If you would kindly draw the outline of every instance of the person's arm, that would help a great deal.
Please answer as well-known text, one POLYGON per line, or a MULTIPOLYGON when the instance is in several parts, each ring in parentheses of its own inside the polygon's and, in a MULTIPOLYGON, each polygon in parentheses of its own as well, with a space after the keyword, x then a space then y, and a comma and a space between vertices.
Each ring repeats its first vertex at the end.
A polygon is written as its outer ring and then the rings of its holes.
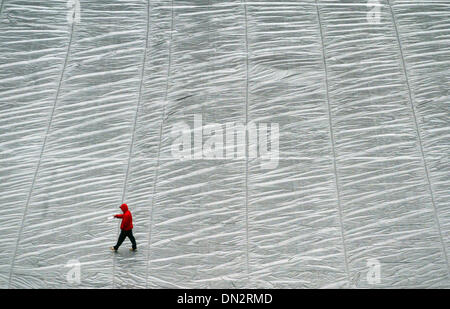
POLYGON ((123 214, 118 214, 113 216, 116 218, 123 218, 123 214))

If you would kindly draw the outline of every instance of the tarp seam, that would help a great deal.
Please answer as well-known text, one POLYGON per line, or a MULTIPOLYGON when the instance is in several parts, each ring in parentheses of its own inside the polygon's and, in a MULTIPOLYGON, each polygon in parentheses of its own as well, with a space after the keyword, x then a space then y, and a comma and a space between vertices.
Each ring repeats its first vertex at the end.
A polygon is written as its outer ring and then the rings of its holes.
MULTIPOLYGON (((147 58, 147 54, 149 42, 150 12, 150 0, 147 0, 147 12, 146 35, 146 40, 140 76, 140 83, 139 87, 138 100, 135 112, 133 128, 131 138, 131 142, 129 152, 128 160, 123 189, 122 196, 122 203, 124 203, 125 198, 128 185, 128 180, 131 162, 131 157, 132 157, 135 140, 135 135, 136 129, 139 110, 141 104, 143 83, 144 80, 145 66, 147 58)), ((115 258, 113 258, 113 289, 115 286, 115 258)), ((117 232, 117 236, 118 236, 120 228, 118 226, 117 232)))
POLYGON ((159 138, 157 160, 157 165, 153 185, 152 200, 150 212, 150 223, 148 236, 147 255, 146 280, 146 289, 148 286, 148 274, 150 263, 150 255, 152 240, 152 231, 153 221, 154 203, 156 192, 156 188, 159 175, 160 165, 160 158, 162 139, 163 128, 166 112, 166 106, 168 99, 169 82, 171 75, 171 65, 172 61, 171 50, 173 34, 174 26, 174 5, 173 0, 171 2, 171 23, 170 36, 168 44, 168 67, 167 72, 166 85, 162 115, 159 132, 159 138))
MULTIPOLYGON (((246 266, 247 276, 250 281, 249 255, 249 227, 248 212, 249 214, 248 207, 248 153, 249 141, 248 134, 246 134, 246 142, 247 146, 246 156, 245 179, 245 202, 246 224, 246 266)), ((245 104, 245 125, 247 128, 248 122, 248 107, 249 85, 249 59, 248 36, 248 24, 247 9, 247 5, 245 1, 241 1, 244 7, 245 21, 245 37, 246 59, 246 81, 245 104)))
POLYGON ((67 65, 71 47, 73 38, 75 23, 72 23, 70 31, 69 41, 63 66, 60 76, 56 93, 53 106, 49 118, 49 123, 44 138, 39 157, 38 162, 36 166, 34 174, 28 195, 18 234, 17 240, 15 246, 14 253, 12 259, 8 283, 8 288, 10 287, 12 279, 13 271, 14 266, 18 248, 22 234, 25 220, 31 199, 32 194, 35 184, 36 180, 42 160, 43 155, 54 116, 59 96, 64 75, 67 65))
POLYGON ((1 0, 0 7, 0 17, 1 17, 3 9, 4 4, 6 1, 7 0, 3 0, 2 2, 1 0))
POLYGON ((318 18, 319 30, 321 42, 322 54, 324 70, 325 78, 325 90, 327 103, 328 117, 331 144, 332 148, 333 158, 333 168, 335 177, 334 178, 335 182, 338 211, 338 215, 340 226, 341 237, 343 250, 345 269, 347 274, 347 278, 350 285, 351 285, 351 281, 348 262, 347 257, 347 253, 345 243, 345 237, 342 216, 342 210, 341 199, 339 191, 339 182, 336 162, 336 158, 335 141, 332 123, 332 117, 329 94, 328 77, 328 71, 326 62, 326 58, 325 43, 322 28, 322 24, 320 16, 319 8, 319 4, 317 0, 316 1, 316 9, 318 18))
POLYGON ((421 155, 425 174, 426 176, 427 184, 429 188, 434 215, 444 256, 446 262, 448 275, 450 278, 450 268, 445 244, 443 238, 437 208, 435 201, 430 177, 428 167, 425 156, 420 130, 418 123, 410 86, 408 72, 407 74, 406 64, 403 53, 403 50, 398 29, 397 23, 393 9, 390 0, 387 0, 392 18, 396 37, 400 54, 401 62, 407 88, 408 92, 408 99, 409 101, 414 123, 421 155))

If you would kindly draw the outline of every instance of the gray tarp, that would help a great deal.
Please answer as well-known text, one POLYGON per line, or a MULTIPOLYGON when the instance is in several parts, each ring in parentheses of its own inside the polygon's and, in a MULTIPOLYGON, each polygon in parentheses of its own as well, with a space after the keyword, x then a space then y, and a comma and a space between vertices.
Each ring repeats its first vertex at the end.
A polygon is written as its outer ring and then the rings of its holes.
POLYGON ((450 242, 449 147, 450 1, 379 1, 380 21, 367 22, 373 0, 296 1, 118 0, 80 0, 63 1, 0 0, 0 288, 125 287, 259 287, 263 288, 342 287, 450 287, 448 253, 450 242), (194 115, 200 115, 205 123, 275 123, 279 125, 279 161, 276 168, 262 170, 259 159, 174 160, 171 150, 174 142, 171 129, 182 121, 193 128, 194 115), (128 240, 116 255, 108 250, 118 235, 118 222, 110 219, 123 201, 127 202, 133 214, 139 252, 128 252, 128 240), (80 270, 80 284, 67 278, 72 270, 80 270), (372 270, 380 271, 379 281, 367 280, 372 270))

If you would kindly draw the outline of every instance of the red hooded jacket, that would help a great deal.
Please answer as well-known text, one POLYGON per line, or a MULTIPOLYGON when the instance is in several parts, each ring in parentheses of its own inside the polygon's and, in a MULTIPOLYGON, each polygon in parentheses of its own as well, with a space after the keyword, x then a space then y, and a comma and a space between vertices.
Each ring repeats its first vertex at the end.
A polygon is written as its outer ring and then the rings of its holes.
POLYGON ((122 220, 120 228, 123 230, 127 231, 132 229, 133 227, 132 221, 132 217, 131 213, 128 209, 128 208, 127 204, 122 204, 120 207, 123 212, 123 214, 118 214, 113 217, 120 218, 122 218, 122 220))

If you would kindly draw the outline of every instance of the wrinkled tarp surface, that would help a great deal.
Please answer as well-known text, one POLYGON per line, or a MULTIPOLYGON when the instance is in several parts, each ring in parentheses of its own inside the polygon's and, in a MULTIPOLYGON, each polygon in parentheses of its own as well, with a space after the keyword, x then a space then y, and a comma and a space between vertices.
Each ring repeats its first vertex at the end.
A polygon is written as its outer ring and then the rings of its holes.
POLYGON ((128 287, 249 288, 358 287, 450 287, 449 272, 450 217, 449 162, 450 3, 446 1, 380 0, 380 22, 368 23, 368 0, 289 1, 143 0, 97 0, 67 1, 60 0, 42 1, 0 0, 0 261, 0 288, 128 287), (278 123, 280 160, 276 169, 261 169, 258 157, 241 160, 175 160, 171 155, 171 126, 182 121, 192 126, 194 115, 201 115, 204 123, 278 123), (110 218, 126 201, 133 213, 138 252, 128 252, 128 239, 116 255, 108 250, 118 236, 118 222, 110 218), (379 263, 380 280, 374 283, 367 279, 373 259, 379 263), (80 282, 67 280, 75 259, 79 262, 80 282))

